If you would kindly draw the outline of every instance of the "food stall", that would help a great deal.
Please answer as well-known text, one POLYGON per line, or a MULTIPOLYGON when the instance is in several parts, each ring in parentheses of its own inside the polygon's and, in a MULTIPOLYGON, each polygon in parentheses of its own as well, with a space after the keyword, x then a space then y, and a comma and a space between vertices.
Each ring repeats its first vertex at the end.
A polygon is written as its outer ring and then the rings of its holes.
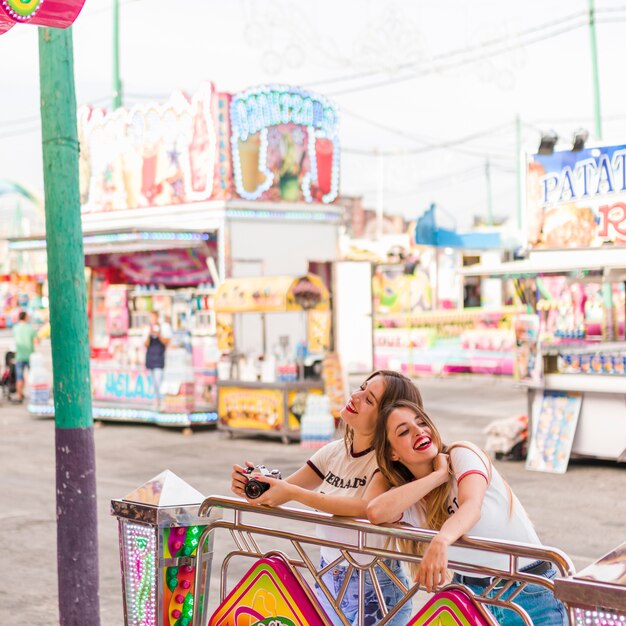
MULTIPOLYGON (((91 358, 91 376, 94 417, 103 420, 146 422, 166 426, 183 427, 215 423, 217 347, 213 306, 215 275, 215 237, 208 233, 189 231, 139 231, 127 229, 123 231, 84 234, 91 358), (172 337, 167 349, 162 406, 157 406, 152 378, 145 368, 145 330, 152 310, 159 314, 162 323, 171 325, 172 337)), ((32 398, 28 409, 32 414, 51 415, 54 410, 51 402, 41 403, 32 398)), ((10 243, 20 249, 44 249, 45 241, 38 239, 22 239, 10 243)))
POLYGON ((519 303, 527 310, 516 322, 516 378, 528 391, 531 432, 527 469, 564 473, 571 455, 626 462, 626 338, 624 333, 626 262, 626 186, 618 181, 625 180, 626 145, 530 156, 527 169, 528 257, 521 261, 485 266, 478 265, 464 270, 464 274, 496 277, 513 282, 519 303))
POLYGON ((330 345, 331 331, 331 314, 329 293, 321 279, 312 273, 300 277, 280 276, 227 279, 219 286, 215 298, 218 346, 224 356, 218 367, 218 428, 232 433, 261 434, 280 437, 285 442, 299 438, 301 417, 309 394, 322 394, 325 388, 321 378, 321 364, 330 345), (254 328, 261 331, 249 332, 254 328))
POLYGON ((441 251, 435 250, 440 259, 434 268, 427 260, 428 254, 423 254, 419 262, 395 264, 379 264, 375 266, 372 281, 374 321, 374 369, 398 369, 409 375, 476 373, 511 375, 513 371, 514 344, 513 319, 519 308, 500 306, 488 308, 474 307, 462 308, 461 289, 457 274, 462 256, 460 251, 441 251), (437 272, 438 280, 433 277, 433 272, 437 272))

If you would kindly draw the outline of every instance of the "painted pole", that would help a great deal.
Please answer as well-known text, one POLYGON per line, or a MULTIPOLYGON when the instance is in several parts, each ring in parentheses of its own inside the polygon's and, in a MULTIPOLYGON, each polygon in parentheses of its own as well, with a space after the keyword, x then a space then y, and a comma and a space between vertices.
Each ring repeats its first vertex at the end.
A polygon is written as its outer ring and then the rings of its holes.
POLYGON ((601 104, 600 99, 600 89, 596 32, 595 11, 594 0, 589 0, 589 22, 591 53, 591 58, 593 81, 594 109, 594 132, 597 140, 602 140, 601 104))
POLYGON ((384 233, 384 157, 381 151, 377 148, 376 152, 377 158, 377 190, 376 213, 376 236, 377 240, 381 241, 384 233))
POLYGON ((119 31, 119 0, 113 0, 113 86, 112 109, 115 110, 122 106, 122 84, 120 76, 120 54, 119 31))
POLYGON ((522 149, 521 126, 521 120, 518 113, 515 118, 515 133, 516 167, 516 221, 518 230, 521 231, 522 227, 522 194, 521 185, 522 175, 521 166, 522 149))
POLYGON ((491 226, 494 222, 493 213, 493 201, 492 197, 491 176, 491 165, 490 160, 488 157, 485 162, 485 173, 487 204, 487 225, 491 226))
POLYGON ((85 277, 79 194, 77 121, 73 63, 72 30, 39 28, 40 91, 45 197, 46 231, 55 413, 57 544, 59 622, 61 626, 99 626, 98 550, 94 438, 91 402, 85 277))

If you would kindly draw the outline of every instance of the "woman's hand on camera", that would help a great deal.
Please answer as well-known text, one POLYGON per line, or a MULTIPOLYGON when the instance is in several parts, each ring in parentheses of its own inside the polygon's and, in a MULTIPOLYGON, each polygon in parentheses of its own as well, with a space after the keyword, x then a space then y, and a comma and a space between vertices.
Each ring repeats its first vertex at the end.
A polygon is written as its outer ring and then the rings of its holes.
POLYGON ((425 552, 419 567, 415 580, 420 585, 429 593, 434 591, 443 586, 446 581, 448 558, 448 543, 437 534, 431 541, 425 552))
POLYGON ((246 498, 250 503, 275 507, 279 506, 293 499, 293 485, 278 479, 260 476, 253 477, 259 482, 267 483, 270 488, 257 498, 253 499, 246 498))
MULTIPOLYGON (((249 479, 243 472, 244 472, 246 468, 235 464, 231 475, 231 491, 236 495, 240 497, 245 498, 244 488, 249 479)), ((254 464, 248 461, 244 461, 247 468, 253 468, 254 464)))

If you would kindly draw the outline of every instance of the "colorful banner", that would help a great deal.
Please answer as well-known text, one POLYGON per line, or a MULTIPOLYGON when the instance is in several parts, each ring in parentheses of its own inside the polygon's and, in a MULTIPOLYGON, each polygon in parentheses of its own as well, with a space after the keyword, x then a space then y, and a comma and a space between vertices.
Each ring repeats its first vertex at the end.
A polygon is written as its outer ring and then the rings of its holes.
POLYGON ((271 430, 276 431, 284 429, 284 392, 279 389, 250 389, 233 386, 234 387, 219 387, 218 394, 218 412, 220 424, 230 428, 237 428, 261 430, 271 430))
POLYGON ((154 388, 152 378, 146 370, 121 370, 92 367, 91 372, 92 396, 94 400, 124 402, 135 404, 140 403, 150 403, 155 401, 154 388))
POLYGON ((165 104, 138 105, 131 109, 118 109, 108 113, 103 110, 83 107, 78 111, 78 127, 80 147, 79 165, 82 212, 117 210, 151 206, 162 206, 213 198, 217 147, 217 140, 213 111, 213 86, 205 82, 191 99, 181 92, 175 92, 165 104))
POLYGON ((44 0, 3 0, 0 4, 0 35, 8 31, 16 23, 65 29, 75 21, 83 7, 85 0, 48 0, 44 4, 44 0))
POLYGON ((176 91, 165 104, 151 103, 108 112, 102 109, 83 107, 78 111, 78 130, 80 146, 79 170, 82 212, 95 212, 170 205, 197 201, 239 198, 252 200, 331 203, 337 198, 339 185, 339 156, 338 111, 325 97, 296 88, 280 86, 263 86, 234 95, 215 92, 211 83, 206 83, 191 97, 176 91))
POLYGON ((216 310, 220 313, 265 312, 279 312, 291 310, 328 310, 330 305, 328 292, 320 278, 311 274, 300 278, 295 278, 291 276, 271 276, 251 277, 227 279, 219 286, 215 299, 216 310))
POLYGON ((526 468, 532 470, 556 473, 566 473, 583 399, 582 393, 572 392, 544 391, 541 400, 539 411, 533 411, 532 432, 526 463, 526 468))
POLYGON ((579 151, 562 151, 547 155, 534 154, 530 157, 527 167, 526 189, 528 226, 527 233, 529 245, 535 248, 563 248, 596 247, 609 243, 626 245, 626 145, 591 148, 579 151))

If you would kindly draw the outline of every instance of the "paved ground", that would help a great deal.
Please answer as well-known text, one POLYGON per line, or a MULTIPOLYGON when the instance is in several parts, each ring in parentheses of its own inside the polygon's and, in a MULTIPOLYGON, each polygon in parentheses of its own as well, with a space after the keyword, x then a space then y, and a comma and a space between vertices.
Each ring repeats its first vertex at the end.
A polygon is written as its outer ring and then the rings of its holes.
MULTIPOLYGON (((112 498, 122 497, 167 467, 204 494, 228 494, 229 470, 232 462, 247 458, 282 468, 284 474, 296 469, 309 455, 297 445, 286 446, 276 441, 239 438, 232 440, 216 431, 202 431, 186 437, 179 432, 146 426, 106 424, 95 430, 97 456, 101 590, 101 613, 103 626, 117 626, 123 622, 116 521, 109 516, 109 503, 112 498)), ((3 479, 3 505, 0 511, 0 530, 4 538, 3 559, 6 584, 0 586, 0 625, 57 624, 54 462, 54 425, 52 421, 30 418, 23 407, 0 405, 0 469, 3 479)), ((626 468, 606 463, 573 462, 565 475, 550 475, 527 472, 521 463, 503 462, 496 464, 525 505, 544 543, 560 548, 570 555, 578 568, 584 566, 625 539, 626 502, 623 497, 626 484, 626 468)), ((508 382, 489 379, 424 381, 420 384, 427 408, 438 421, 447 440, 466 438, 480 444, 484 443, 483 427, 493 419, 525 412, 525 396, 508 382)))

